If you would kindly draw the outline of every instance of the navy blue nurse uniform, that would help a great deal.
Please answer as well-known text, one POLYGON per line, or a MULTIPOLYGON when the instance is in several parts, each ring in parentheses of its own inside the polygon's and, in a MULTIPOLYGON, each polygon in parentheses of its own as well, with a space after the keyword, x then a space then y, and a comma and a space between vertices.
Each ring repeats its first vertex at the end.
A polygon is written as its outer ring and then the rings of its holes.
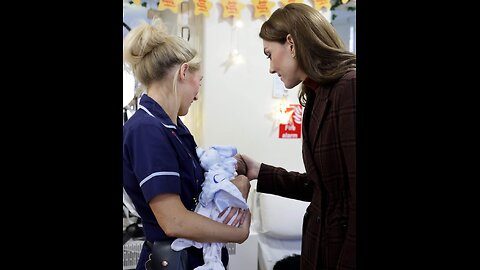
MULTIPOLYGON (((140 100, 138 109, 124 125, 123 130, 123 181, 124 189, 130 197, 141 219, 145 235, 146 241, 154 241, 168 238, 157 222, 148 202, 157 195, 163 193, 175 193, 179 194, 182 202, 188 210, 194 211, 204 178, 204 171, 195 152, 196 144, 193 137, 188 129, 178 117, 176 126, 171 120, 160 105, 150 97, 144 94, 140 100)), ((194 247, 188 248, 189 262, 191 269, 204 264, 203 257, 203 251, 194 247)), ((150 252, 149 247, 144 243, 136 269, 145 269, 144 265, 150 252)), ((228 253, 225 247, 222 251, 222 261, 226 267, 228 261, 228 253)))

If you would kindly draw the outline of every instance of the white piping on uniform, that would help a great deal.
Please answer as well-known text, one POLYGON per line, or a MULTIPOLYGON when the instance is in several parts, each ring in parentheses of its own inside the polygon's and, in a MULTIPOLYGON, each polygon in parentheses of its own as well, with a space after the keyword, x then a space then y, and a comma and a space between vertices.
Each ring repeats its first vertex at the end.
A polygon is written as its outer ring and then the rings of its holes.
MULTIPOLYGON (((150 111, 143 106, 141 105, 139 105, 139 109, 141 109, 145 111, 145 112, 151 116, 156 118, 150 111)), ((161 122, 165 127, 170 128, 176 129, 176 126, 174 125, 168 125, 162 122, 161 122)))
POLYGON ((156 172, 151 174, 145 178, 140 182, 140 187, 146 182, 152 178, 156 176, 158 176, 171 175, 180 177, 179 173, 177 172, 163 171, 165 172, 156 172))

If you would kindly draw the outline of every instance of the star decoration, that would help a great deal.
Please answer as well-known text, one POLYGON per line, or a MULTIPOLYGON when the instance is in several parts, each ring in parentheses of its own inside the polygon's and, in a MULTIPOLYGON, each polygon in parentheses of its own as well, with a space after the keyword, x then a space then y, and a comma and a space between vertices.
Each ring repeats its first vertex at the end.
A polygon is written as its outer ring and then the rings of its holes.
POLYGON ((168 9, 175 13, 178 13, 178 7, 181 1, 182 0, 161 0, 158 6, 158 10, 162 11, 168 9))
POLYGON ((274 2, 271 2, 267 0, 251 0, 251 2, 255 10, 254 15, 255 18, 258 18, 262 16, 269 17, 271 14, 271 10, 274 5, 275 5, 274 2))
POLYGON ((194 10, 194 14, 197 15, 202 14, 205 16, 209 16, 209 10, 210 10, 212 6, 212 2, 211 2, 208 0, 194 0, 194 6, 195 6, 194 10))
POLYGON ((223 18, 232 17, 236 17, 234 18, 240 19, 240 15, 241 11, 245 6, 245 4, 238 2, 240 1, 234 0, 222 0, 220 1, 223 8, 223 18))
POLYGON ((331 4, 330 0, 314 0, 314 7, 319 10, 320 9, 323 7, 328 8, 326 9, 330 9, 332 5, 331 4))
POLYGON ((304 0, 280 0, 280 1, 282 4, 284 6, 290 3, 304 3, 304 0))

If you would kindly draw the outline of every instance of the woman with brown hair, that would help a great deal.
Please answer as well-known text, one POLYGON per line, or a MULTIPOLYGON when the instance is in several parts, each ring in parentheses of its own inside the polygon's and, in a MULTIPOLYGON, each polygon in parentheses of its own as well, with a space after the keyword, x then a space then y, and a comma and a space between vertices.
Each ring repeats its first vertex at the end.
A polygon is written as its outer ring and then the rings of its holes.
POLYGON ((302 134, 303 140, 302 151, 306 173, 288 171, 283 168, 261 163, 244 154, 238 157, 245 167, 245 173, 250 180, 258 178, 257 191, 310 202, 304 214, 300 270, 337 270, 356 269, 356 85, 356 56, 345 49, 344 44, 334 28, 319 11, 305 4, 292 3, 274 11, 269 19, 263 23, 259 35, 263 40, 263 50, 270 62, 270 73, 277 73, 288 90, 302 83, 302 87, 299 93, 299 101, 304 108, 302 134))

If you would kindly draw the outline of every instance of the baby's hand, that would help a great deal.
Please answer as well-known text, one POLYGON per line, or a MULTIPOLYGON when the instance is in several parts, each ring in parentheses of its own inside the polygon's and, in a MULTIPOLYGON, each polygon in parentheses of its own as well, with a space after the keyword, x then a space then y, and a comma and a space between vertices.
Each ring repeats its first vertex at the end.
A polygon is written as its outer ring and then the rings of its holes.
POLYGON ((247 167, 245 162, 240 154, 237 154, 233 157, 237 160, 236 167, 236 171, 238 175, 246 175, 247 173, 247 167))

